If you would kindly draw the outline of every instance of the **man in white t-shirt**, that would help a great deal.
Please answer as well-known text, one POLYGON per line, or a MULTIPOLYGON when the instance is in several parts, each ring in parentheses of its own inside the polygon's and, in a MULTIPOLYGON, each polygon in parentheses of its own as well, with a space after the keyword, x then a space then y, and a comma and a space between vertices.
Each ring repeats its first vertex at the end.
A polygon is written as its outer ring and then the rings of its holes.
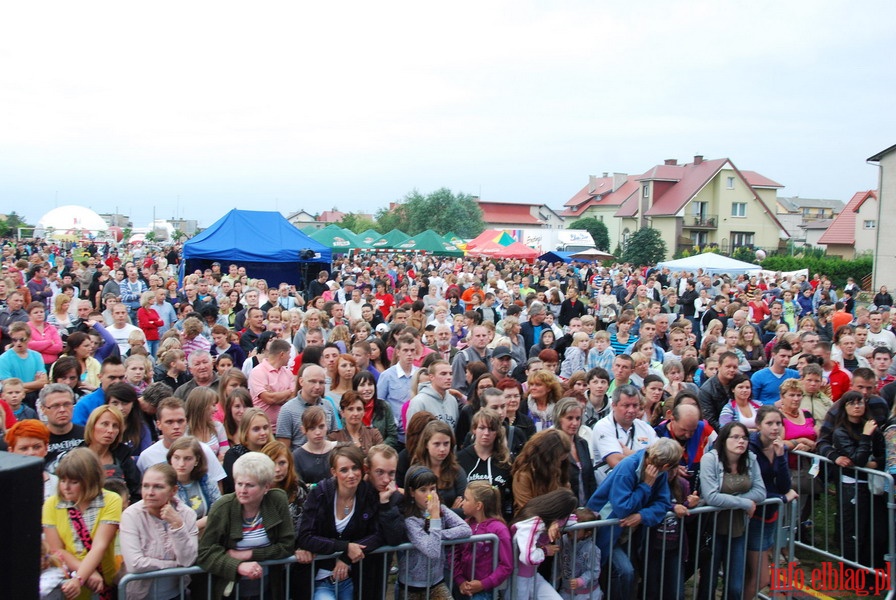
MULTIPOLYGON (((170 396, 159 403, 156 414, 156 425, 161 435, 159 440, 141 453, 137 462, 138 467, 141 473, 153 465, 167 462, 168 449, 174 441, 184 435, 186 428, 186 420, 184 404, 182 400, 170 396)), ((226 473, 212 450, 204 443, 200 442, 207 464, 209 481, 219 484, 226 477, 226 473)))
POLYGON ((648 446, 657 439, 656 433, 647 421, 638 418, 643 412, 644 400, 636 386, 629 384, 618 386, 613 393, 611 413, 597 422, 594 426, 591 442, 591 451, 596 469, 595 474, 599 484, 622 459, 648 446))
POLYGON ((867 342, 870 346, 875 347, 882 346, 888 348, 890 352, 896 354, 896 336, 893 332, 883 329, 883 317, 881 313, 877 311, 873 311, 869 313, 869 325, 870 327, 867 338, 867 342))
POLYGON ((128 339, 131 333, 135 331, 141 330, 128 322, 128 307, 123 303, 116 303, 112 309, 113 325, 106 330, 114 337, 120 352, 124 358, 129 349, 128 339))

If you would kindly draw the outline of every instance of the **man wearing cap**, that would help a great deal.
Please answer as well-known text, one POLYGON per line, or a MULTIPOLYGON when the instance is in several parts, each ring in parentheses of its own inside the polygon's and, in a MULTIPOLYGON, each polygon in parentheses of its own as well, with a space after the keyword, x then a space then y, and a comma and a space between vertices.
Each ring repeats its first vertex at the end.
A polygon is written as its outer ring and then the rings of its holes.
POLYGON ((511 349, 507 346, 496 346, 492 351, 490 366, 490 372, 499 382, 505 378, 509 377, 513 367, 513 362, 511 349))
POLYGON ((352 299, 352 292, 355 286, 355 281, 348 277, 343 283, 343 287, 339 287, 337 286, 334 292, 334 299, 340 304, 344 305, 352 299))

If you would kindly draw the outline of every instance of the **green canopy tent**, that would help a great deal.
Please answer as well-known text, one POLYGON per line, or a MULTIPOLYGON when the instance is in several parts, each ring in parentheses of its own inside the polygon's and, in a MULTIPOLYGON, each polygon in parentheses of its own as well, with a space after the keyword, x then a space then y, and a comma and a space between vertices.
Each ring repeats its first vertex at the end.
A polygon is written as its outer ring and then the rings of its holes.
POLYGON ((360 248, 371 248, 373 243, 381 237, 382 237, 380 233, 372 229, 368 230, 356 235, 357 238, 361 244, 360 248))
POLYGON ((372 243, 371 248, 378 250, 399 249, 399 246, 411 237, 398 229, 394 229, 389 232, 381 236, 372 243))
POLYGON ((361 247, 360 242, 353 233, 334 224, 332 224, 311 234, 308 236, 337 252, 348 252, 353 249, 361 247))
POLYGON ((442 238, 451 243, 457 246, 464 243, 463 239, 453 232, 449 232, 442 236, 442 238))
POLYGON ((463 252, 453 244, 447 241, 440 236, 433 230, 426 230, 404 242, 399 245, 398 249, 403 251, 414 252, 423 252, 431 254, 454 256, 463 256, 463 252))

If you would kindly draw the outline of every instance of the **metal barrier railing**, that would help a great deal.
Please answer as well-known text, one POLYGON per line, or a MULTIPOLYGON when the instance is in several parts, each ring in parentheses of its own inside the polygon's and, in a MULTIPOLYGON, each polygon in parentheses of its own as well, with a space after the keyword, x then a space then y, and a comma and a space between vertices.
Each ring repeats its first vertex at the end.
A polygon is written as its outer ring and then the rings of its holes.
MULTIPOLYGON (((758 592, 769 585, 769 568, 763 566, 769 551, 777 558, 785 548, 792 557, 792 536, 786 535, 793 525, 782 499, 768 499, 756 507, 757 516, 773 506, 779 516, 770 524, 761 519, 753 538, 771 539, 771 548, 748 552, 751 530, 745 525, 742 536, 723 536, 719 529, 730 531, 735 521, 744 519, 744 512, 705 506, 690 510, 688 516, 680 517, 669 511, 660 526, 649 528, 642 525, 623 542, 611 546, 612 556, 604 556, 594 551, 602 530, 620 525, 620 519, 608 519, 570 525, 561 530, 569 537, 564 539, 550 566, 550 576, 543 579, 563 598, 574 597, 578 600, 595 600, 601 596, 609 600, 624 599, 660 600, 683 598, 706 600, 715 596, 720 568, 724 571, 722 586, 732 585, 729 596, 740 597, 744 588, 753 596, 770 597, 758 592), (599 581, 601 593, 591 586, 588 592, 571 594, 569 579, 578 578, 580 572, 586 574, 584 582, 599 581), (743 574, 751 560, 755 563, 750 576, 743 574), (589 530, 591 534, 581 539, 575 534, 589 530), (588 544, 586 551, 580 552, 581 544, 588 544)), ((515 568, 508 597, 517 600, 544 599, 552 594, 535 581, 526 581, 519 574, 518 548, 514 545, 515 568)), ((792 597, 792 590, 773 591, 776 598, 792 597)))
POLYGON ((795 547, 849 567, 863 571, 877 579, 886 574, 889 584, 887 599, 896 598, 896 591, 889 580, 896 571, 896 499, 893 478, 888 472, 860 467, 841 467, 826 457, 802 451, 794 451, 799 461, 797 470, 792 471, 794 488, 799 495, 799 513, 793 536, 795 547))
MULTIPOLYGON (((198 566, 166 569, 143 573, 129 573, 122 578, 118 585, 119 598, 127 598, 127 587, 134 582, 143 581, 156 581, 167 578, 178 578, 178 598, 185 600, 188 596, 187 592, 189 584, 185 581, 184 577, 202 575, 206 577, 204 589, 206 598, 212 599, 212 575, 198 566)), ((445 573, 444 583, 453 591, 454 585, 454 553, 459 545, 473 543, 472 562, 476 563, 477 543, 487 542, 492 545, 492 570, 496 569, 499 556, 499 540, 495 534, 480 534, 457 540, 442 540, 442 548, 451 547, 451 552, 446 556, 445 564, 448 568, 445 573)), ((295 574, 291 568, 284 569, 284 583, 285 597, 309 598, 313 596, 317 584, 313 576, 317 562, 338 557, 339 553, 328 555, 317 555, 309 565, 311 575, 307 590, 299 590, 297 594, 292 593, 295 574)), ((373 573, 361 567, 358 574, 358 587, 364 589, 364 579, 374 578, 374 585, 380 585, 379 598, 386 598, 390 561, 384 559, 377 569, 380 573, 373 573)), ((281 559, 259 562, 265 569, 265 575, 261 581, 261 599, 272 596, 269 592, 268 568, 274 566, 299 564, 294 554, 281 559)), ((407 543, 397 546, 384 546, 366 554, 387 556, 393 553, 410 552, 416 550, 412 544, 407 543)), ((239 584, 237 581, 234 592, 234 597, 239 597, 239 584)), ((500 587, 492 591, 492 597, 497 598, 500 587)), ((403 597, 407 600, 409 593, 405 587, 403 597)), ((427 571, 431 571, 430 566, 432 560, 428 559, 427 571)), ((339 583, 335 583, 335 590, 338 597, 339 583)), ((150 594, 150 600, 157 600, 150 594)))
MULTIPOLYGON (((880 555, 890 574, 896 573, 896 502, 892 477, 880 471, 851 467, 848 473, 879 477, 883 494, 876 501, 865 482, 851 483, 840 476, 846 472, 824 457, 802 452, 793 453, 808 463, 794 473, 794 487, 801 497, 788 505, 777 499, 769 499, 757 506, 756 515, 776 506, 777 518, 771 524, 760 518, 752 534, 748 526, 741 536, 723 534, 732 531, 740 515, 730 510, 704 506, 689 511, 689 515, 681 518, 670 512, 660 527, 643 527, 613 548, 613 557, 589 553, 589 564, 578 564, 578 570, 596 574, 604 597, 610 600, 685 598, 701 600, 713 599, 720 584, 731 596, 747 592, 762 597, 791 597, 804 574, 794 569, 795 549, 816 553, 824 558, 867 572, 876 578, 882 576, 873 553, 875 534, 886 537, 886 550, 880 555), (824 522, 808 526, 806 515, 824 517, 824 522), (865 536, 860 530, 860 524, 871 524, 872 531, 865 536), (772 565, 764 565, 771 552, 772 565), (784 567, 778 565, 779 556, 784 558, 784 567), (769 596, 762 592, 769 585, 769 596), (810 469, 816 476, 807 478, 810 469)), ((580 553, 580 544, 588 543, 596 547, 600 530, 620 525, 619 520, 611 519, 571 525, 562 530, 568 535, 559 554, 554 558, 545 583, 560 591, 575 574, 575 559, 580 553), (580 540, 575 532, 592 531, 580 540)), ((382 547, 368 554, 385 556, 373 569, 364 569, 364 560, 356 582, 364 590, 366 580, 379 588, 378 597, 386 598, 389 582, 390 554, 415 551, 411 543, 392 547, 382 547)), ((202 575, 209 577, 207 598, 211 598, 210 575, 196 566, 126 575, 119 584, 120 597, 125 598, 127 586, 134 581, 178 577, 179 598, 187 598, 183 576, 202 575)), ((447 548, 445 584, 454 591, 454 552, 460 543, 491 542, 493 568, 497 567, 499 551, 497 536, 490 534, 441 542, 447 548)), ((525 600, 518 592, 518 549, 513 545, 514 570, 506 585, 505 598, 525 600)), ((262 562, 263 566, 290 565, 297 562, 293 555, 282 560, 262 562)), ((291 596, 293 568, 285 569, 286 596, 291 596)), ((316 562, 337 556, 316 556, 309 572, 314 573, 316 562)), ((315 582, 310 577, 307 590, 314 594, 315 582)), ((586 600, 591 594, 576 593, 574 598, 586 600)), ((886 598, 896 597, 888 584, 886 598)), ((409 598, 408 588, 397 597, 409 598)), ((295 595, 310 597, 304 589, 295 595)), ((497 598, 498 590, 492 590, 492 597, 497 598)), ((814 587, 807 579, 805 588, 814 587)))

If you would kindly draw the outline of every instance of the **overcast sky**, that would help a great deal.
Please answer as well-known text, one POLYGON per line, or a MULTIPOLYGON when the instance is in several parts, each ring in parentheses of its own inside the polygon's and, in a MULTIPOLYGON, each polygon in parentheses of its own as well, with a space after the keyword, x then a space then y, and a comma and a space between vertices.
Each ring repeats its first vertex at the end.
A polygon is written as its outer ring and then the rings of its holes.
POLYGON ((754 170, 786 186, 779 194, 848 200, 855 191, 877 187, 877 170, 864 160, 896 142, 896 37, 896 2, 759 1, 481 2, 298 2, 10 3, 0 11, 0 212, 15 210, 33 222, 55 206, 80 203, 97 211, 128 213, 139 228, 154 216, 195 218, 205 227, 232 208, 317 212, 334 207, 344 211, 372 212, 416 188, 425 193, 444 186, 489 200, 543 202, 557 209, 586 183, 588 175, 612 172, 640 173, 667 158, 728 157, 741 169, 754 170))

